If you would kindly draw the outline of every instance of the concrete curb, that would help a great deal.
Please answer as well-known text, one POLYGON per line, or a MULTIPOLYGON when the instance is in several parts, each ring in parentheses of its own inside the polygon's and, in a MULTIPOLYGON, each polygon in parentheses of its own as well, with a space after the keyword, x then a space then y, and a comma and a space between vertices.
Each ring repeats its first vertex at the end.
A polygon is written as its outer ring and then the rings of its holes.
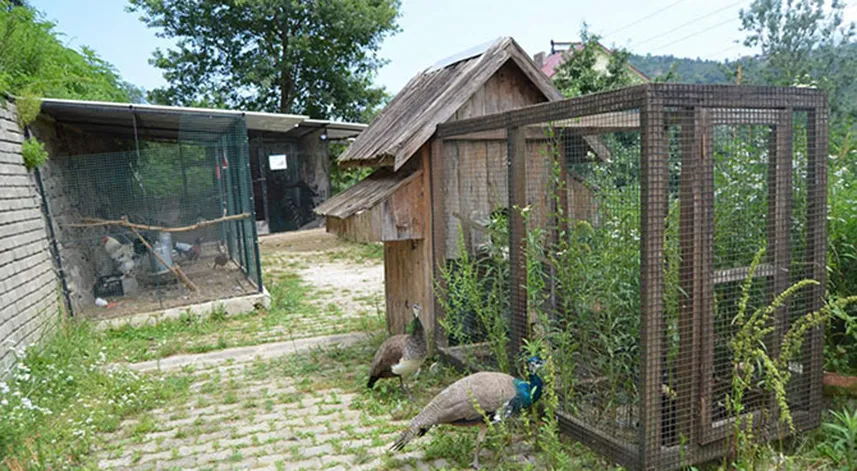
POLYGON ((219 351, 200 354, 180 355, 127 365, 130 369, 141 372, 174 370, 188 366, 205 366, 223 363, 230 360, 237 363, 251 361, 257 359, 265 359, 302 352, 316 347, 337 346, 344 347, 353 345, 368 338, 372 334, 362 333, 350 333, 327 336, 298 339, 292 341, 276 342, 244 347, 232 348, 219 351))
POLYGON ((251 312, 259 306, 270 308, 270 295, 267 290, 263 288, 263 292, 242 296, 217 300, 177 307, 153 312, 133 314, 134 315, 97 320, 96 330, 103 330, 122 327, 126 325, 137 327, 144 325, 153 325, 163 321, 179 319, 184 315, 190 315, 198 317, 208 317, 212 311, 219 309, 223 310, 227 316, 251 312))

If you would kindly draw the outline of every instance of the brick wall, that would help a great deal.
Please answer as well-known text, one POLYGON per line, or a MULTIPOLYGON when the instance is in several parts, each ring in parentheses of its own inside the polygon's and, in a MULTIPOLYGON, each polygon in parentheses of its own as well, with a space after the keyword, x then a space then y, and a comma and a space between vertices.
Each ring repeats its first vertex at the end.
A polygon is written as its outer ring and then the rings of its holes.
POLYGON ((40 340, 45 332, 54 326, 59 315, 58 296, 58 282, 49 248, 46 223, 40 207, 41 201, 34 176, 26 170, 21 153, 22 133, 16 121, 14 106, 8 102, 0 105, 0 377, 14 363, 15 357, 13 349, 21 349, 40 340))

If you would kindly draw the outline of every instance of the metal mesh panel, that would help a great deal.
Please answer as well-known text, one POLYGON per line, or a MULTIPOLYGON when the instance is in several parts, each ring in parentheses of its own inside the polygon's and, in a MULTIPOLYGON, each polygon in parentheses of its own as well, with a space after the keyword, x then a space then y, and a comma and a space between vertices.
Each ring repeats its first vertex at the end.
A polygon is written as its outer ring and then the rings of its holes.
MULTIPOLYGON (((434 161, 432 180, 435 257, 448 265, 455 256, 455 239, 462 210, 488 222, 492 210, 508 207, 508 251, 507 320, 509 364, 516 360, 524 339, 540 337, 549 341, 555 365, 561 429, 626 467, 637 469, 675 469, 724 455, 735 436, 735 424, 752 425, 758 440, 789 433, 774 394, 766 387, 765 366, 742 362, 742 342, 757 333, 768 357, 778 360, 784 336, 797 321, 821 306, 824 272, 827 113, 824 94, 812 90, 747 87, 648 85, 441 125, 432 152, 443 157, 434 161), (486 181, 485 171, 507 181, 504 205, 468 180, 486 181), (787 288, 805 278, 821 284, 800 289, 778 308, 764 311, 787 288), (483 140, 505 138, 505 146, 486 146, 483 140), (460 150, 480 141, 477 152, 460 150), (759 316, 770 317, 752 328, 759 316), (736 377, 746 381, 738 390, 736 377)), ((821 332, 809 332, 802 349, 788 364, 787 401, 797 431, 817 425, 820 412, 821 332)), ((496 360, 471 363, 461 354, 455 358, 475 368, 496 367, 500 349, 482 351, 496 360)), ((483 239, 469 234, 459 239, 471 254, 483 239)), ((487 337, 473 336, 466 351, 477 351, 476 342, 487 337)))
POLYGON ((243 119, 220 117, 180 117, 176 140, 145 140, 142 135, 133 140, 116 139, 117 152, 52 157, 49 170, 52 187, 48 193, 52 207, 61 209, 56 214, 57 236, 71 292, 70 297, 75 313, 96 317, 108 317, 158 310, 256 292, 261 289, 260 273, 245 125, 243 119), (96 304, 98 297, 109 302, 107 306, 96 304))
POLYGON ((449 346, 448 352, 461 361, 478 368, 498 368, 508 371, 510 367, 506 353, 509 343, 510 264, 509 260, 507 147, 504 132, 499 135, 470 139, 449 140, 442 143, 444 158, 441 162, 445 183, 438 189, 445 204, 434 209, 443 223, 436 225, 435 232, 439 260, 442 267, 440 281, 443 288, 441 298, 446 315, 442 325, 443 331, 442 345, 449 346))

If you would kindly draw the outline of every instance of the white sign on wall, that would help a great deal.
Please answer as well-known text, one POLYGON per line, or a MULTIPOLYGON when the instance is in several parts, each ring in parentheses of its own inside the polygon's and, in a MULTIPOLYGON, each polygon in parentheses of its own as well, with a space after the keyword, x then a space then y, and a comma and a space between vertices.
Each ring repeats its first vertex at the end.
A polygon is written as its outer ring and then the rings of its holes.
POLYGON ((278 154, 276 155, 269 155, 269 166, 270 170, 287 170, 287 156, 284 154, 278 154))

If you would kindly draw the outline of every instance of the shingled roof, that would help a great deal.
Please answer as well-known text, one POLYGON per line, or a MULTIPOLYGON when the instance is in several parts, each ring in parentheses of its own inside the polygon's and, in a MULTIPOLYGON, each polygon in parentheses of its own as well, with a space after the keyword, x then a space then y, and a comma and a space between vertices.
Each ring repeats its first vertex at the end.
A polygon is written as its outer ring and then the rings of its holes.
POLYGON ((504 37, 492 42, 455 55, 425 70, 410 80, 407 84, 339 158, 340 164, 391 165, 398 171, 434 133, 437 125, 446 121, 508 61, 513 61, 538 90, 550 101, 559 100, 563 97, 554 87, 549 79, 540 71, 522 48, 511 37, 504 37))

